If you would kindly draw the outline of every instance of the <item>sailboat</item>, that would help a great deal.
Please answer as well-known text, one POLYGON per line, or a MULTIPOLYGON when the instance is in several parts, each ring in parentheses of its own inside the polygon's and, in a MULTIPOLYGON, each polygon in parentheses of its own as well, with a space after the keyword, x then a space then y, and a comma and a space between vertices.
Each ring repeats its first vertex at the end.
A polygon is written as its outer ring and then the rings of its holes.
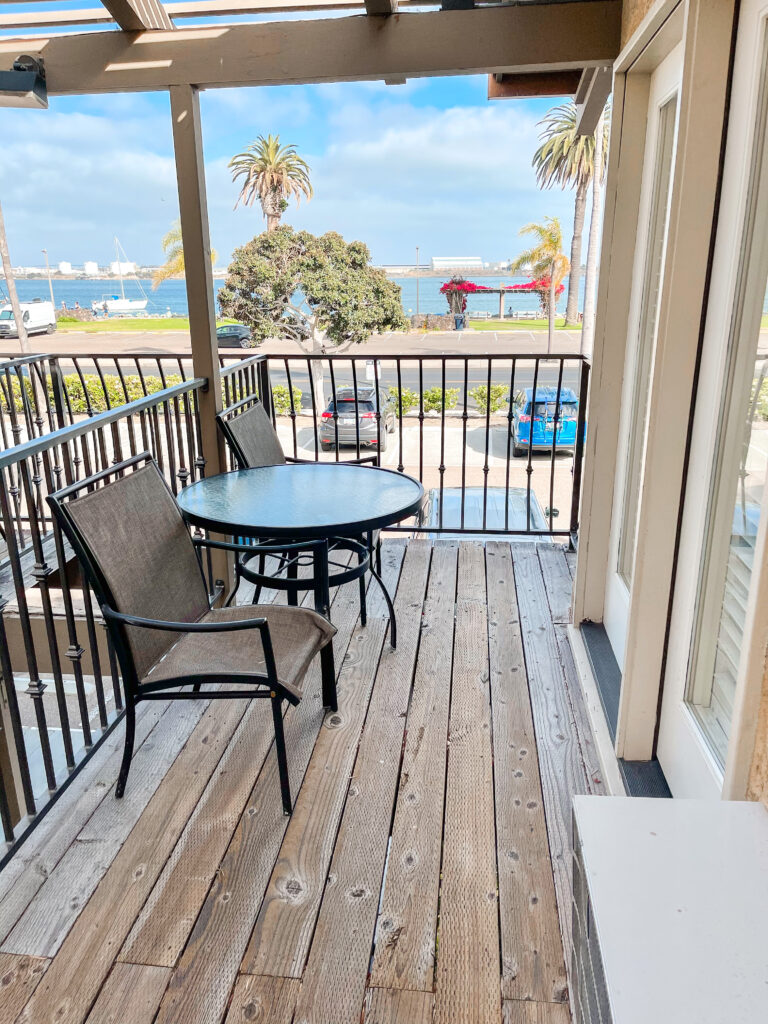
POLYGON ((116 263, 120 281, 120 295, 104 296, 100 299, 92 301, 92 310, 97 313, 103 312, 107 315, 121 315, 145 311, 148 303, 148 299, 138 279, 135 279, 143 298, 139 299, 126 298, 122 270, 121 253, 125 262, 128 262, 126 255, 116 236, 115 239, 116 263))

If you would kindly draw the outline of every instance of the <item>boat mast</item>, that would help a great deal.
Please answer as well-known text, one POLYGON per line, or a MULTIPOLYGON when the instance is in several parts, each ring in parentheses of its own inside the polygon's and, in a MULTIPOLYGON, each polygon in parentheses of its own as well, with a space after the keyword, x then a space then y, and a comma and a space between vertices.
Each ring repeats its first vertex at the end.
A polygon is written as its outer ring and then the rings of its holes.
POLYGON ((124 301, 125 299, 124 285, 120 257, 120 249, 118 237, 115 235, 115 246, 116 258, 120 280, 121 292, 121 297, 124 301))

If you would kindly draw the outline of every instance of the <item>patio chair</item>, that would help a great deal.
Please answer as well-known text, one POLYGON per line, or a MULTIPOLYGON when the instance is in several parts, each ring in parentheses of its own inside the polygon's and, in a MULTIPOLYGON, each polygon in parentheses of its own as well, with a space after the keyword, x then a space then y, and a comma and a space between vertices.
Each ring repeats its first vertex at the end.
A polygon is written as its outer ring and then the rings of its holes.
MULTIPOLYGON (((199 553, 204 546, 241 552, 242 545, 191 537, 169 488, 151 454, 145 452, 47 496, 56 521, 72 545, 99 602, 119 664, 123 682, 126 713, 125 748, 116 788, 117 798, 124 794, 133 752, 136 704, 143 700, 264 698, 271 700, 274 734, 284 812, 291 813, 291 800, 282 716, 283 701, 296 706, 302 698, 301 682, 310 663, 336 632, 331 623, 313 610, 288 606, 258 605, 211 608, 199 553), (216 687, 202 693, 203 684, 216 687)), ((323 675, 323 696, 325 705, 336 708, 335 680, 323 675)), ((315 556, 321 565, 319 543, 315 556)))
MULTIPOLYGON (((254 395, 249 395, 224 409, 217 417, 217 422, 239 468, 245 469, 286 464, 312 464, 316 460, 305 460, 286 456, 274 426, 260 399, 254 395)), ((367 534, 365 538, 350 538, 354 541, 362 541, 368 549, 372 565, 375 559, 377 574, 381 576, 381 544, 378 530, 367 534)), ((362 625, 366 623, 365 581, 361 576, 359 586, 362 625)), ((378 454, 346 460, 354 464, 379 465, 378 454)), ((296 569, 296 559, 281 559, 278 572, 285 566, 288 573, 295 577, 296 569)), ((259 554, 259 574, 264 575, 265 555, 259 554)), ((241 566, 245 568, 252 555, 245 555, 240 559, 241 566)), ((257 585, 256 600, 261 589, 257 585)), ((291 600, 295 603, 295 593, 291 600)), ((247 570, 243 575, 248 578, 247 570)))

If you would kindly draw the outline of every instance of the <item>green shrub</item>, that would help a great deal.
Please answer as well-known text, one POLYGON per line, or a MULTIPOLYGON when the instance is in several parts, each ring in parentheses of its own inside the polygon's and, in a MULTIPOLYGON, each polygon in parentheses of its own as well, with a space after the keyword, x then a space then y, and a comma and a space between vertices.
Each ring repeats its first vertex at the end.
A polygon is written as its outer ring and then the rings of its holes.
MULTIPOLYGON (((494 413, 500 410, 504 406, 508 404, 508 395, 509 391, 508 386, 499 384, 492 384, 490 388, 490 412, 494 413)), ((479 385, 469 390, 469 396, 473 399, 479 410, 482 414, 486 414, 488 407, 488 389, 487 385, 479 385)))
POLYGON ((433 387, 424 390, 423 395, 423 407, 425 412, 434 411, 442 411, 444 401, 446 410, 456 407, 459 392, 459 388, 449 388, 444 390, 439 387, 433 387))
MULTIPOLYGON (((104 385, 98 374, 84 374, 81 381, 79 374, 64 374, 63 384, 66 395, 65 408, 77 415, 90 413, 100 413, 143 397, 147 394, 153 394, 182 382, 180 374, 167 374, 164 384, 160 376, 150 375, 144 377, 144 388, 138 374, 123 375, 123 380, 116 374, 104 375, 104 385)), ((19 379, 14 377, 11 382, 12 399, 15 410, 20 413, 23 409, 19 379)), ((29 407, 34 409, 31 380, 25 378, 25 387, 29 400, 29 407)), ((48 380, 48 403, 54 408, 53 382, 48 380)), ((4 388, 0 397, 3 409, 7 412, 7 397, 4 388)))
POLYGON ((389 390, 395 403, 395 414, 399 419, 400 415, 400 404, 402 401, 402 414, 406 415, 409 410, 419 407, 419 397, 418 393, 408 388, 404 387, 401 389, 394 387, 389 390))
MULTIPOLYGON (((272 398, 274 410, 277 415, 289 415, 291 411, 291 399, 287 385, 272 385, 272 398)), ((296 413, 300 413, 302 405, 302 390, 296 387, 292 387, 293 399, 293 403, 296 413)))

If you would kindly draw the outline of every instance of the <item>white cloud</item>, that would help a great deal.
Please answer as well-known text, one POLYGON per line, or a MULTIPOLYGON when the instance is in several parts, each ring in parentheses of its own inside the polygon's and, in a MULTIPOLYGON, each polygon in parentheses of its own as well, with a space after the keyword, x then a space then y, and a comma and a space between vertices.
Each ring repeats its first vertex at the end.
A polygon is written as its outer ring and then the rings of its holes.
MULTIPOLYGON (((536 118, 524 103, 506 102, 443 109, 418 104, 425 83, 417 81, 397 90, 378 83, 219 91, 204 93, 202 107, 212 242, 224 263, 234 247, 264 229, 260 208, 232 210, 237 192, 227 167, 229 156, 261 131, 278 132, 296 143, 311 165, 316 198, 288 211, 287 222, 318 233, 332 229, 367 242, 376 261, 394 263, 412 259, 417 244, 424 259, 432 255, 464 253, 491 259, 511 256, 523 246, 516 233, 524 223, 551 215, 561 216, 565 237, 571 236, 572 194, 559 191, 540 193, 529 162, 537 141, 536 118)), ((151 263, 161 259, 160 240, 179 211, 167 100, 137 96, 108 96, 53 106, 48 112, 0 110, 4 157, 0 173, 0 189, 14 263, 39 263, 41 247, 48 248, 52 261, 96 259, 106 263, 116 233, 132 260, 151 263)))

